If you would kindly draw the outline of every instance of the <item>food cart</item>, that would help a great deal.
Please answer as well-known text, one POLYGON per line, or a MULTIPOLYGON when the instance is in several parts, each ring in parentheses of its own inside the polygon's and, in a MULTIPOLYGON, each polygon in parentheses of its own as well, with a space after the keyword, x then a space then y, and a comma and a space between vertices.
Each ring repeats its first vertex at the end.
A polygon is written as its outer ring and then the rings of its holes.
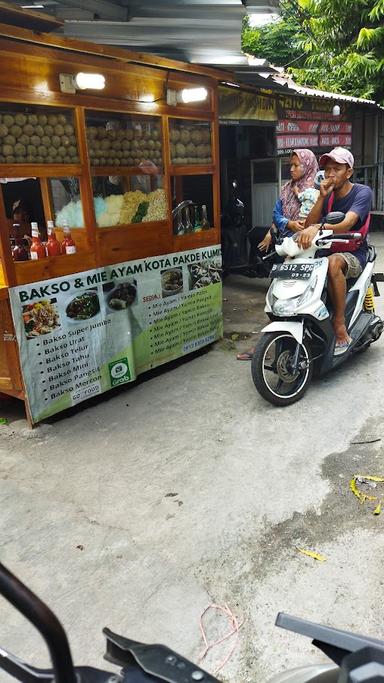
POLYGON ((220 223, 218 164, 217 81, 224 75, 205 68, 107 47, 88 44, 2 25, 0 43, 1 74, 0 117, 0 312, 0 391, 23 400, 31 424, 136 378, 138 374, 210 344, 222 335, 220 223), (38 241, 46 244, 48 221, 54 224, 53 236, 62 244, 59 255, 36 256, 31 247, 30 223, 37 223, 38 241), (64 248, 69 232, 72 248, 64 248), (20 225, 20 206, 25 211, 20 225))

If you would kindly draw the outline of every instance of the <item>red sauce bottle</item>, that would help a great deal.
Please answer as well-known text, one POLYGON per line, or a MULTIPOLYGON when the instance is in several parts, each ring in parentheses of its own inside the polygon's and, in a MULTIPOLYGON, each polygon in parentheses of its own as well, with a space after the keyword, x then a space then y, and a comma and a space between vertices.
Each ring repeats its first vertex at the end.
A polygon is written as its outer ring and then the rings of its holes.
POLYGON ((62 250, 60 242, 57 240, 54 229, 54 225, 53 221, 49 220, 47 222, 47 231, 48 237, 46 245, 46 252, 47 256, 57 256, 61 254, 62 250))
POLYGON ((63 222, 64 239, 61 245, 62 249, 62 253, 67 254, 67 255, 76 253, 76 244, 72 238, 70 230, 66 222, 63 222))
POLYGON ((30 247, 30 251, 31 259, 34 260, 41 259, 46 257, 46 251, 44 246, 40 239, 38 228, 38 224, 36 222, 32 222, 31 227, 32 243, 30 247))

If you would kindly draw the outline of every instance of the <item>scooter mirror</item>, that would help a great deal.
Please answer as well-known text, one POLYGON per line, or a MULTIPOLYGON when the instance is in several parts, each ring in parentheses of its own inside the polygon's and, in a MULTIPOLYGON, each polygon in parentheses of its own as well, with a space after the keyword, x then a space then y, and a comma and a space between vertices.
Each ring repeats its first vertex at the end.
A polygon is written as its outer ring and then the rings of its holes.
POLYGON ((320 183, 324 180, 325 176, 325 172, 322 170, 321 170, 317 172, 317 173, 314 180, 314 185, 315 189, 320 189, 320 183))
POLYGON ((346 215, 342 212, 338 211, 334 211, 329 213, 328 213, 325 218, 325 223, 327 223, 333 225, 341 223, 344 219, 346 215))

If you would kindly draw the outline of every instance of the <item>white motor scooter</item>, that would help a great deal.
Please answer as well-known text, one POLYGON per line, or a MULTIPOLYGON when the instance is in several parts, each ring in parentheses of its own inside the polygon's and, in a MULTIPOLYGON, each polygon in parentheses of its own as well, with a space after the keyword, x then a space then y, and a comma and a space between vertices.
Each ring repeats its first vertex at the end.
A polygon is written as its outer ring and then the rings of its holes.
MULTIPOLYGON (((275 405, 284 406, 291 404, 302 398, 315 372, 322 374, 344 362, 353 353, 364 349, 379 338, 383 330, 384 322, 374 313, 373 290, 378 293, 373 271, 376 257, 375 247, 369 246, 367 265, 357 280, 348 280, 345 315, 347 328, 352 342, 344 353, 335 356, 335 336, 332 324, 332 309, 327 290, 328 259, 324 257, 316 258, 316 252, 320 249, 330 249, 332 243, 361 239, 360 233, 337 234, 330 230, 320 229, 309 249, 303 250, 297 243, 295 236, 276 241, 275 250, 280 256, 288 257, 283 263, 273 265, 271 272, 272 282, 267 293, 265 311, 272 322, 263 329, 252 360, 252 377, 258 391, 264 399, 275 405)), ((330 212, 323 222, 333 225, 341 222, 345 216, 340 212, 330 212)))

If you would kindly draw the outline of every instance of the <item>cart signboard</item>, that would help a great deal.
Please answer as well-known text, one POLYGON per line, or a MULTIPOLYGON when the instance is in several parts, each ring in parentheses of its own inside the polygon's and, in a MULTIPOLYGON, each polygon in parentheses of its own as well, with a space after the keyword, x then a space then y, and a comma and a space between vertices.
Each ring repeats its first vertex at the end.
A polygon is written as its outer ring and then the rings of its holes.
POLYGON ((222 336, 221 247, 216 245, 203 248, 121 263, 57 278, 15 287, 9 289, 12 313, 20 352, 20 360, 31 418, 34 423, 94 396, 134 380, 140 373, 185 355, 213 342, 222 336))

